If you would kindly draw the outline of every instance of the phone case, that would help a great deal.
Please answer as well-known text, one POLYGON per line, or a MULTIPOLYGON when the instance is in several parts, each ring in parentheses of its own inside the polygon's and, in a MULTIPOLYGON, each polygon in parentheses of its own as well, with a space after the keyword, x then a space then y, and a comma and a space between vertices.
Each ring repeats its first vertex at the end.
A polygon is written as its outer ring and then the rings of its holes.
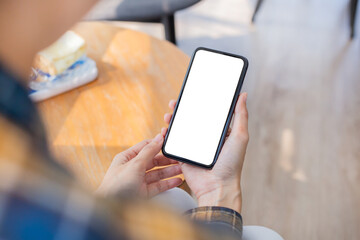
POLYGON ((185 77, 173 114, 169 125, 168 130, 165 136, 164 142, 162 147, 162 151, 163 155, 169 158, 186 163, 190 164, 209 169, 212 169, 216 162, 221 151, 223 145, 225 141, 226 136, 232 117, 236 104, 238 96, 240 93, 247 70, 249 64, 247 59, 242 56, 224 52, 216 50, 203 47, 198 47, 192 55, 190 63, 186 73, 185 77), (215 154, 214 161, 210 165, 206 165, 187 159, 167 153, 165 150, 165 148, 169 133, 170 133, 172 124, 176 116, 176 113, 188 78, 193 61, 197 51, 203 50, 225 55, 234 57, 242 59, 244 61, 244 65, 238 83, 235 93, 233 97, 230 109, 228 113, 227 119, 223 129, 221 137, 215 154))

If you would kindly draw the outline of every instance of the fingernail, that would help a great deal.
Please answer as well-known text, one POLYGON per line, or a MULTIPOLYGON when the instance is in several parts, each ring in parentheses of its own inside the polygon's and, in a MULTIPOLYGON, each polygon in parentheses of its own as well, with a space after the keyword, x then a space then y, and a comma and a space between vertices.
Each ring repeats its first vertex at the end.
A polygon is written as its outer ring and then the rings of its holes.
POLYGON ((159 134, 152 140, 158 143, 162 142, 163 138, 164 137, 160 134, 159 134))
POLYGON ((244 101, 246 104, 248 94, 247 93, 246 91, 244 94, 244 101))

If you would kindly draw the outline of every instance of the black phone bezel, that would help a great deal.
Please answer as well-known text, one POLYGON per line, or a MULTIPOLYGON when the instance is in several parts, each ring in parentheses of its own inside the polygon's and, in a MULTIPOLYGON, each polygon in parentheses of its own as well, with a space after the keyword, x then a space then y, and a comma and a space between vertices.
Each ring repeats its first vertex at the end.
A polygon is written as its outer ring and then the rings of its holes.
POLYGON ((169 125, 162 147, 162 152, 164 156, 178 161, 198 166, 209 169, 212 169, 216 162, 220 153, 226 137, 226 134, 228 130, 236 104, 238 96, 240 93, 246 74, 248 66, 248 61, 245 57, 238 55, 216 50, 203 47, 198 47, 192 55, 189 66, 187 70, 175 108, 171 119, 169 125), (229 110, 226 122, 224 126, 220 140, 213 160, 211 164, 207 165, 188 159, 167 153, 165 150, 166 143, 174 120, 176 116, 177 110, 182 97, 183 92, 192 66, 192 64, 197 52, 201 50, 209 51, 211 52, 228 56, 239 58, 243 60, 244 64, 242 71, 240 75, 236 90, 229 110))

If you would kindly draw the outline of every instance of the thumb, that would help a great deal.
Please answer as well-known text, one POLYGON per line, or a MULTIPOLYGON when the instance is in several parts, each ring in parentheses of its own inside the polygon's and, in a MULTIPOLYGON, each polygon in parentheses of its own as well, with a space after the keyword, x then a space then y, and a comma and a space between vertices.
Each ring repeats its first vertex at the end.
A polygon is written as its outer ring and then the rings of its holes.
POLYGON ((163 136, 160 134, 159 134, 150 142, 140 151, 135 160, 140 163, 147 168, 147 166, 149 166, 153 164, 153 160, 156 155, 160 152, 162 146, 163 140, 163 136))
POLYGON ((234 115, 234 117, 233 122, 234 120, 233 127, 231 133, 229 137, 234 137, 239 138, 246 140, 248 139, 248 113, 246 103, 247 97, 247 93, 242 93, 238 99, 235 110, 234 115))

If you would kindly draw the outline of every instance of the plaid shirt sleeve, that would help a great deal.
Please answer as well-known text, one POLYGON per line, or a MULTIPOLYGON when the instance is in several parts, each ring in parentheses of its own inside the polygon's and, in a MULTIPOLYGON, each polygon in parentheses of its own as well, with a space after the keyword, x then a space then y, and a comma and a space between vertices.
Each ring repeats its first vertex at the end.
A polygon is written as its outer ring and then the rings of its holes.
POLYGON ((210 227, 214 227, 220 231, 229 231, 236 235, 240 238, 242 236, 242 232, 243 224, 241 215, 237 212, 231 209, 223 207, 211 206, 204 207, 200 207, 186 211, 185 215, 196 221, 203 223, 206 225, 210 225, 210 227))

